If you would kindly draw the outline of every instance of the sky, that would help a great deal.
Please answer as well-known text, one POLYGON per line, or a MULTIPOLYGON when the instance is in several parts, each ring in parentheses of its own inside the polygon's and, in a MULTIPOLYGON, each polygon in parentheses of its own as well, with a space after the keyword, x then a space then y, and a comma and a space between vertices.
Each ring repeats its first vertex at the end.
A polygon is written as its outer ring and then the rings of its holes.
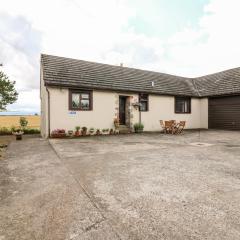
POLYGON ((6 73, 12 81, 16 81, 16 87, 19 94, 19 100, 6 108, 11 111, 40 112, 39 84, 40 80, 40 54, 44 53, 117 65, 122 63, 127 67, 133 67, 189 77, 200 76, 240 66, 240 16, 239 12, 240 6, 240 0, 100 0, 13 0, 0 0, 0 61, 3 65, 0 69, 6 73))

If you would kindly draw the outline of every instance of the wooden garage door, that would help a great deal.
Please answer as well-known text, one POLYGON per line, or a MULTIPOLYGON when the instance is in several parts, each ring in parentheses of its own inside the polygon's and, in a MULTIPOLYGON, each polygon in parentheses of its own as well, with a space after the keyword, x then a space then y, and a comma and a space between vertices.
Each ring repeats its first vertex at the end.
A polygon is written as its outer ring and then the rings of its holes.
POLYGON ((240 130, 240 96, 234 96, 230 97, 212 98, 209 98, 209 128, 216 129, 236 130, 240 130))

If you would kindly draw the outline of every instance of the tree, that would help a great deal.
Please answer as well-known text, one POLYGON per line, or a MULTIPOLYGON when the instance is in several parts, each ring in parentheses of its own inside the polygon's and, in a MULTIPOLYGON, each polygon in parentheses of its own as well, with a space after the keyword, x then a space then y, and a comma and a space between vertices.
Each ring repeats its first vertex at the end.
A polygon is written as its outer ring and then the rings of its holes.
POLYGON ((18 94, 16 90, 15 89, 15 82, 11 82, 7 76, 1 70, 0 73, 0 110, 5 110, 7 105, 10 104, 14 103, 17 99, 18 98, 18 94))
POLYGON ((27 127, 28 123, 27 119, 24 117, 20 117, 19 121, 20 125, 23 129, 27 127))

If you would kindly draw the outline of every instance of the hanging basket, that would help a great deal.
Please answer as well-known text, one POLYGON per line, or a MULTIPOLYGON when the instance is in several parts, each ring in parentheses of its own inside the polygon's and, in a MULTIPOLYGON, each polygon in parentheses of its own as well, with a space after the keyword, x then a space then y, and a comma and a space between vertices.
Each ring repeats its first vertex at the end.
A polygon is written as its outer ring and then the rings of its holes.
POLYGON ((132 106, 136 109, 140 107, 141 105, 141 103, 137 102, 133 103, 132 102, 132 106))

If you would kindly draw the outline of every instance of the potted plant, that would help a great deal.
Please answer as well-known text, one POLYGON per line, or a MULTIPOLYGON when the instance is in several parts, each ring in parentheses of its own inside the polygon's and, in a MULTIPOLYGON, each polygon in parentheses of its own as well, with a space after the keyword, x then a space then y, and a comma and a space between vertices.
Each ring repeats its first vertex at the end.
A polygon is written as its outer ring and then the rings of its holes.
POLYGON ((20 128, 18 129, 13 129, 15 130, 11 133, 16 136, 16 140, 22 140, 22 136, 24 133, 20 128))
POLYGON ((20 125, 23 130, 27 127, 28 123, 28 120, 24 117, 20 117, 19 122, 20 125))
POLYGON ((112 135, 114 134, 114 130, 112 129, 111 128, 109 134, 112 135))
POLYGON ((93 135, 95 130, 94 129, 92 126, 89 130, 91 136, 92 135, 93 135))
POLYGON ((144 126, 142 123, 135 123, 134 125, 134 129, 135 133, 139 133, 143 132, 144 126))
POLYGON ((72 137, 74 133, 73 130, 68 130, 68 136, 72 137))
POLYGON ((100 129, 97 129, 96 131, 96 135, 101 135, 100 129))
POLYGON ((120 124, 120 122, 119 118, 114 118, 114 125, 116 129, 118 129, 120 124))
POLYGON ((75 136, 80 136, 80 126, 76 126, 75 129, 75 136))
POLYGON ((107 135, 109 130, 110 129, 102 129, 102 133, 105 135, 107 135))
POLYGON ((81 132, 83 136, 86 136, 87 134, 87 127, 82 127, 82 131, 81 132))
POLYGON ((51 132, 51 137, 56 138, 61 138, 66 136, 66 133, 64 129, 56 129, 51 132))

